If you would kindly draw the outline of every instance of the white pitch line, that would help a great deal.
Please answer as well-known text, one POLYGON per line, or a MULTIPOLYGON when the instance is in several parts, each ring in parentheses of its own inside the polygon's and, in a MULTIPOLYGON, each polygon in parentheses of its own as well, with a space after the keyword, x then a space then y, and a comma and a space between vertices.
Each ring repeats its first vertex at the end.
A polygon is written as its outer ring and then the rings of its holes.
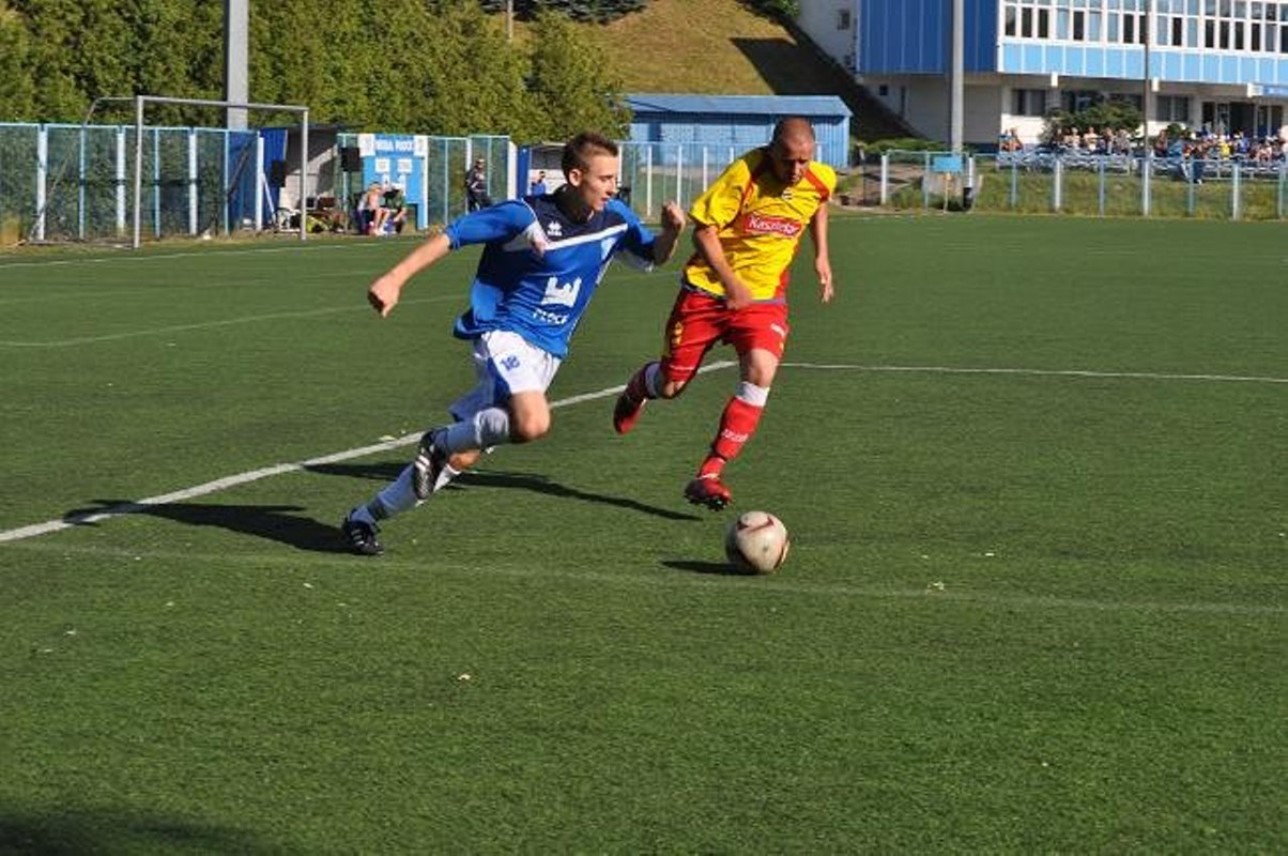
POLYGON ((115 262, 146 262, 158 260, 164 261, 184 258, 264 254, 288 252, 366 249, 379 245, 368 242, 351 244, 319 244, 276 247, 259 247, 243 249, 216 249, 208 251, 179 252, 162 254, 133 254, 115 256, 109 255, 86 258, 66 258, 13 262, 0 261, 0 272, 11 269, 26 268, 34 268, 115 262))
MULTIPOLYGON (((0 532, 0 543, 34 537, 137 512, 153 506, 186 500, 278 475, 306 470, 312 466, 339 462, 401 447, 417 441, 421 434, 416 433, 389 441, 294 463, 279 464, 223 478, 171 493, 110 507, 99 511, 0 532)), ((1103 372, 1076 370, 1052 370, 1005 368, 966 368, 935 366, 878 366, 851 364, 825 364, 784 362, 782 367, 877 372, 911 372, 1019 375, 1224 382, 1255 382, 1279 384, 1288 383, 1288 379, 1281 378, 1196 374, 1177 374, 1134 372, 1103 372)), ((625 387, 620 385, 551 402, 551 408, 559 408, 616 395, 625 387)), ((736 362, 720 361, 702 367, 699 371, 703 373, 734 367, 736 362)))
POLYGON ((801 362, 782 362, 782 367, 845 371, 963 374, 980 374, 1046 376, 1085 378, 1162 380, 1244 383, 1288 384, 1288 378, 1210 374, 1192 374, 1149 372, 1123 372, 1084 370, 1048 370, 1044 369, 930 366, 904 366, 848 364, 824 364, 801 362))
MULTIPOLYGON (((27 539, 146 510, 150 507, 184 501, 275 476, 307 470, 311 467, 340 462, 394 449, 417 442, 422 435, 417 432, 395 439, 293 463, 282 463, 226 477, 170 493, 112 506, 98 511, 75 515, 0 532, 0 543, 27 539)), ((564 398, 551 403, 552 409, 616 395, 624 389, 623 384, 597 391, 564 398)), ((733 367, 737 364, 727 360, 701 367, 700 373, 733 367)))
MULTIPOLYGON (((139 330, 96 336, 50 341, 0 341, 0 347, 25 348, 56 348, 99 343, 178 332, 209 329, 268 321, 317 317, 334 314, 357 312, 371 312, 371 308, 356 302, 345 306, 248 316, 214 321, 139 330)), ((453 295, 441 295, 432 297, 407 299, 400 301, 400 305, 407 305, 453 301, 460 302, 460 297, 453 295)))

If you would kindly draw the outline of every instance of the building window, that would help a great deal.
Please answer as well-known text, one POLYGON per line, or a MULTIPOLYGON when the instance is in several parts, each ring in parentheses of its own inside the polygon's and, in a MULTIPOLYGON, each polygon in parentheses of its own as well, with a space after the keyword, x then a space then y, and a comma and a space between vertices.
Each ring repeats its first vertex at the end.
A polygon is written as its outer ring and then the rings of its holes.
POLYGON ((841 30, 847 30, 851 29, 851 11, 848 9, 842 9, 837 11, 837 20, 836 29, 841 30))
POLYGON ((1288 2, 1264 0, 1000 0, 1001 27, 1005 37, 1114 45, 1143 45, 1147 37, 1160 46, 1193 49, 1204 49, 1250 53, 1288 53, 1284 46, 1288 31, 1288 2))
POLYGON ((1019 116, 1044 116, 1046 111, 1046 91, 1041 89, 1012 89, 1012 114, 1019 116))
POLYGON ((1190 99, 1185 96, 1178 96, 1160 95, 1155 98, 1156 119, 1170 123, 1174 122, 1181 124, 1188 125, 1190 121, 1189 107, 1190 99))
POLYGON ((1087 90, 1079 91, 1061 91, 1061 106, 1064 111, 1070 113, 1079 113, 1101 102, 1102 98, 1101 93, 1087 90))

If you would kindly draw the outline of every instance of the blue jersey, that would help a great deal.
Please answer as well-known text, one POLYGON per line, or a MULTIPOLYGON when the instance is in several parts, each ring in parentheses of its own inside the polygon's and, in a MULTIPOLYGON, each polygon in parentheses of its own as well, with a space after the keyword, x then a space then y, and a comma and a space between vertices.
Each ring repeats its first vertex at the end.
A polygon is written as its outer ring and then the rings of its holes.
POLYGON ((457 319, 454 332, 459 338, 474 338, 492 329, 516 332, 528 342, 561 358, 567 355, 569 341, 613 257, 621 251, 624 259, 646 269, 651 267, 654 236, 626 205, 615 199, 583 224, 570 219, 557 206, 554 195, 549 194, 508 201, 463 216, 444 229, 453 249, 472 244, 486 244, 471 289, 470 309, 457 319))

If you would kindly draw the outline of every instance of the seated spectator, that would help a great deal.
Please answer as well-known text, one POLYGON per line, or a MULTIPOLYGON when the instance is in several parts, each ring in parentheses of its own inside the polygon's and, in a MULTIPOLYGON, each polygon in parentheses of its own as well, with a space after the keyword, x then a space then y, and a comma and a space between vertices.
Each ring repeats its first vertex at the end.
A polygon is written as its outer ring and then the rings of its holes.
POLYGON ((360 199, 358 205, 358 225, 362 232, 369 235, 379 235, 383 233, 389 214, 383 203, 384 196, 381 184, 373 181, 360 199))
POLYGON ((999 137, 999 150, 1003 152, 1011 153, 1022 150, 1023 145, 1019 138, 1017 130, 1013 127, 1003 132, 999 137))
POLYGON ((1162 158, 1166 158, 1169 154, 1169 142, 1166 130, 1158 132, 1160 133, 1155 137, 1153 145, 1153 152, 1155 157, 1162 158))
POLYGON ((399 183, 393 183, 383 196, 383 206, 387 214, 386 224, 392 227, 397 234, 402 234, 407 218, 407 205, 403 185, 399 183))

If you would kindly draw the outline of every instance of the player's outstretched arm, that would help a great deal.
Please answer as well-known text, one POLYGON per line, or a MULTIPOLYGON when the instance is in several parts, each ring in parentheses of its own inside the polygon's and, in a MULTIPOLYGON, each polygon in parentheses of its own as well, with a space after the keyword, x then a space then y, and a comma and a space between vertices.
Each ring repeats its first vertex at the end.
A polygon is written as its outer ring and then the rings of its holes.
POLYGON ((451 246, 450 240, 443 232, 431 237, 419 245, 390 270, 375 280, 368 289, 367 299, 371 306, 383 317, 387 317, 399 301, 401 290, 411 277, 440 260, 450 252, 451 246))
POLYGON ((827 203, 823 202, 811 219, 809 229, 815 252, 814 257, 814 265, 820 288, 820 297, 822 302, 826 303, 831 301, 834 295, 833 277, 830 261, 828 238, 828 222, 827 203))
POLYGON ((667 262, 673 256, 680 237, 687 223, 687 219, 682 208, 674 201, 669 201, 662 207, 662 229, 653 244, 653 261, 655 265, 661 265, 667 262))

